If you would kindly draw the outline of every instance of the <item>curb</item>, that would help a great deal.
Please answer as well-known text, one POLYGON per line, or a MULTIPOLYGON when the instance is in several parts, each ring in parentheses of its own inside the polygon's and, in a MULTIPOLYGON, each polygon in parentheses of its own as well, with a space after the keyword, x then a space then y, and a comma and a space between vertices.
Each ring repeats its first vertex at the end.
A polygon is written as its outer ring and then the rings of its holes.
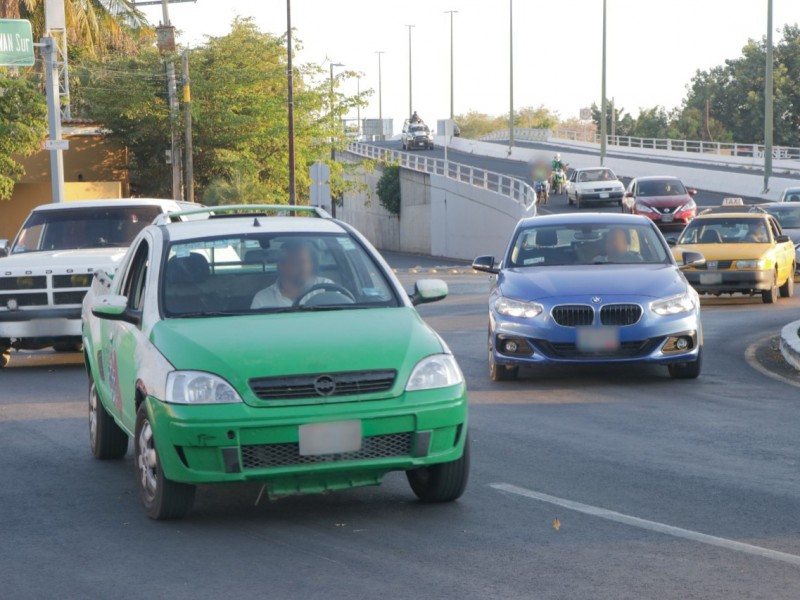
POLYGON ((796 370, 800 371, 800 335, 797 334, 800 327, 800 320, 796 320, 791 322, 782 328, 780 336, 780 350, 782 355, 788 364, 796 370))

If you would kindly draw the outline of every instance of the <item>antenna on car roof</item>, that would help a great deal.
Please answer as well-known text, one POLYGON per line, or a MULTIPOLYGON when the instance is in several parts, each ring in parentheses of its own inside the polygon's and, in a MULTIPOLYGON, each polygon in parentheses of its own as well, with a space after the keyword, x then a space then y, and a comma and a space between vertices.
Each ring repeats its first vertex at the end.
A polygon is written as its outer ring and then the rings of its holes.
POLYGON ((261 227, 261 224, 258 218, 256 217, 254 218, 253 227, 261 227))

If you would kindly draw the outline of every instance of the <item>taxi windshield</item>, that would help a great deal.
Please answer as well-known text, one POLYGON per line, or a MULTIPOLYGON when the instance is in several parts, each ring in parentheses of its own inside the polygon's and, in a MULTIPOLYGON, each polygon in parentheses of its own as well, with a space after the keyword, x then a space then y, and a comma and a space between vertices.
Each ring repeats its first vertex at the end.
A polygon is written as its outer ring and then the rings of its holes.
POLYGON ((770 243, 771 239, 765 218, 731 217, 710 218, 696 219, 689 224, 679 238, 678 244, 721 244, 750 243, 770 243))
POLYGON ((346 234, 254 234, 248 233, 224 238, 214 237, 175 241, 168 247, 161 285, 161 303, 166 317, 194 317, 236 315, 252 313, 387 307, 401 306, 399 301, 383 270, 357 240, 346 234))

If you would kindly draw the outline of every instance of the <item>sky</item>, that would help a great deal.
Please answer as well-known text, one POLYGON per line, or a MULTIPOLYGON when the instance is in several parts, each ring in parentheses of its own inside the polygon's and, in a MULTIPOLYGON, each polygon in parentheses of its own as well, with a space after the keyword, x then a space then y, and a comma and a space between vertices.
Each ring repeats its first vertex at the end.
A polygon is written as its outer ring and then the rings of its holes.
MULTIPOLYGON (((396 131, 409 111, 408 24, 412 24, 413 108, 429 123, 449 116, 450 88, 450 16, 443 11, 458 10, 454 17, 454 101, 456 114, 474 110, 491 114, 507 114, 509 107, 509 0, 292 0, 292 25, 304 48, 295 59, 301 62, 338 62, 362 73, 361 88, 375 90, 361 118, 378 117, 378 50, 382 51, 383 116, 393 118, 396 131)), ((637 115, 639 108, 660 105, 670 108, 680 105, 693 74, 737 56, 748 39, 765 36, 767 25, 767 0, 608 0, 607 92, 618 106, 637 115)), ((543 105, 558 112, 562 118, 577 117, 580 109, 601 100, 602 0, 513 0, 514 107, 543 105)), ((252 17, 262 30, 282 35, 286 29, 286 2, 282 0, 200 0, 170 5, 170 20, 181 33, 182 44, 197 45, 207 36, 224 36, 235 16, 252 17)), ((800 22, 800 0, 774 0, 774 28, 800 22)), ((145 13, 154 25, 161 21, 161 7, 145 7, 145 13)), ((342 92, 356 93, 356 81, 342 92)))

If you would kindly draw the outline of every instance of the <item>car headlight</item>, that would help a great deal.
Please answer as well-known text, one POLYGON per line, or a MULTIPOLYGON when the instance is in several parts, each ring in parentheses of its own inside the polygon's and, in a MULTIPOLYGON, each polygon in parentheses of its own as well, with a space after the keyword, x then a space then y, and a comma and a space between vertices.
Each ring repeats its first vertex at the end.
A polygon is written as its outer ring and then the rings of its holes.
POLYGON ((194 371, 172 371, 167 375, 166 396, 165 401, 169 403, 182 404, 224 404, 241 403, 242 401, 239 395, 230 384, 223 379, 210 373, 194 371))
POLYGON ((684 293, 651 303, 651 310, 656 314, 662 316, 669 316, 689 312, 695 309, 696 305, 696 295, 690 291, 684 293))
POLYGON ((447 387, 463 383, 463 376, 454 357, 450 354, 434 354, 419 361, 413 370, 406 386, 406 391, 415 391, 447 387))
POLYGON ((495 301, 494 306, 495 311, 502 315, 519 318, 534 318, 543 312, 543 306, 535 302, 528 302, 516 300, 504 297, 500 297, 495 301))
POLYGON ((766 268, 766 259, 760 259, 736 260, 736 267, 742 269, 760 269, 762 270, 766 268))
POLYGON ((654 212, 652 208, 644 204, 639 203, 635 203, 635 210, 639 212, 644 212, 646 213, 650 212, 654 212))
POLYGON ((690 210, 696 209, 696 205, 694 201, 690 199, 690 201, 681 206, 674 211, 674 213, 677 213, 690 210))

